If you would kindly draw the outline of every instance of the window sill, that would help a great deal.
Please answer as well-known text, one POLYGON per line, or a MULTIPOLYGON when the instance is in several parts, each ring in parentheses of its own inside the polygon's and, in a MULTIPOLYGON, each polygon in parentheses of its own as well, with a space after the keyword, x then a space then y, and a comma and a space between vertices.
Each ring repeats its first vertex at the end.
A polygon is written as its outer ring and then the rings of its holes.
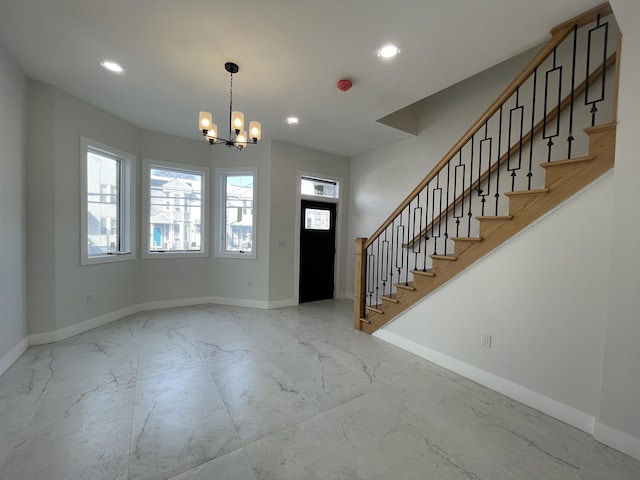
POLYGON ((87 257, 81 259, 81 265, 83 266, 99 264, 103 264, 117 262, 128 261, 135 260, 136 256, 131 252, 124 252, 120 253, 114 253, 110 254, 87 257))
POLYGON ((237 259, 256 260, 256 253, 254 252, 216 252, 215 255, 216 258, 228 258, 237 259))
POLYGON ((209 257, 209 253, 205 251, 154 251, 150 252, 143 252, 142 257, 144 259, 159 259, 163 258, 167 259, 172 258, 204 258, 209 257))

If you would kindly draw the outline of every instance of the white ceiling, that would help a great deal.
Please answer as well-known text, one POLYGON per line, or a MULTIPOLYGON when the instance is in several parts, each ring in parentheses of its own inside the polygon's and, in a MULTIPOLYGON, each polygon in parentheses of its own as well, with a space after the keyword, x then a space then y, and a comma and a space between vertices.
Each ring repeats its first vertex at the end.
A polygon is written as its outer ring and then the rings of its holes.
POLYGON ((251 0, 224 2, 217 0, 0 0, 0 39, 30 77, 58 87, 142 128, 192 138, 201 138, 196 125, 199 110, 211 111, 221 130, 227 128, 229 75, 224 69, 225 61, 236 61, 241 70, 234 78, 234 106, 245 113, 245 119, 261 120, 264 139, 277 139, 350 157, 409 136, 375 121, 546 40, 551 27, 602 2, 599 0, 251 0), (386 41, 398 44, 403 52, 392 61, 381 61, 374 53, 386 41), (98 66, 106 58, 120 62, 126 73, 116 76, 98 66), (355 86, 347 93, 338 90, 335 83, 342 77, 352 78, 355 86), (293 113, 301 118, 300 126, 290 127, 283 120, 293 113))

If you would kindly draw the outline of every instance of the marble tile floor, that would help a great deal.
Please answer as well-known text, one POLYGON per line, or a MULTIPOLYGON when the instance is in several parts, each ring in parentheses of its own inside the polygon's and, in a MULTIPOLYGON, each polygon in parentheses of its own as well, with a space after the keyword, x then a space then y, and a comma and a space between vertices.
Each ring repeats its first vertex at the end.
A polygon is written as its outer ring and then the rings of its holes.
POLYGON ((269 311, 213 305, 179 308, 140 313, 58 343, 30 348, 0 379, 0 480, 166 480, 236 479, 241 480, 355 479, 512 480, 526 479, 565 480, 640 480, 640 462, 598 443, 588 435, 366 334, 354 331, 351 326, 351 301, 334 300, 269 311))

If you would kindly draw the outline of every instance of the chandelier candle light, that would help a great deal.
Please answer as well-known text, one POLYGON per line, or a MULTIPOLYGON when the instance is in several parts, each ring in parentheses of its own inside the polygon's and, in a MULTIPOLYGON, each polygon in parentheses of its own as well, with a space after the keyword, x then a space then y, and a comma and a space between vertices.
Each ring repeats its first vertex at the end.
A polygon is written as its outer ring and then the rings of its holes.
POLYGON ((241 150, 249 143, 248 137, 254 145, 261 139, 261 123, 256 121, 251 121, 249 125, 249 137, 244 129, 244 113, 237 111, 233 111, 232 85, 233 81, 233 75, 239 71, 238 65, 232 62, 227 62, 225 65, 225 70, 230 73, 230 93, 229 116, 229 135, 226 139, 219 136, 217 126, 212 120, 212 114, 208 112, 203 111, 199 113, 199 127, 205 137, 208 141, 210 145, 221 144, 241 150))

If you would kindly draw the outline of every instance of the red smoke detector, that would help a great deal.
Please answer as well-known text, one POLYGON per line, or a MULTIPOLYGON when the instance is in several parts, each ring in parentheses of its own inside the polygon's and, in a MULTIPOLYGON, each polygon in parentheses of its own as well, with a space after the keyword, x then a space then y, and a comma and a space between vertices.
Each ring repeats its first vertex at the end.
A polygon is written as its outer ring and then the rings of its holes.
POLYGON ((346 78, 342 78, 344 79, 340 79, 337 83, 337 88, 342 91, 345 92, 349 90, 352 86, 353 85, 351 80, 346 78))

